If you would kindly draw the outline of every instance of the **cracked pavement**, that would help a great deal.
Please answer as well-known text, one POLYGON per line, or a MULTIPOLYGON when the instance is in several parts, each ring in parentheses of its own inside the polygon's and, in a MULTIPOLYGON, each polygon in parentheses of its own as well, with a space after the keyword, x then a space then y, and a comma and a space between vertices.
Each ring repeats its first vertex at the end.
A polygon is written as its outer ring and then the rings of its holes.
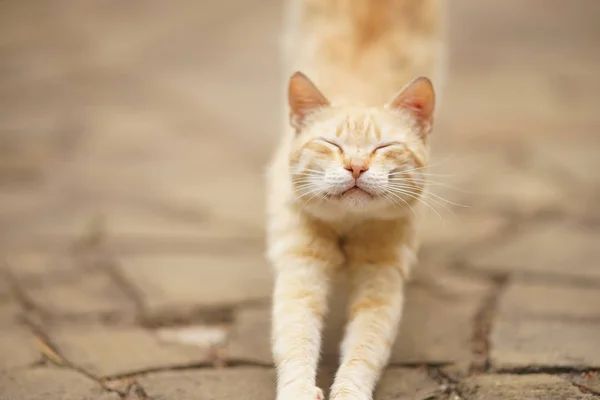
MULTIPOLYGON (((271 275, 263 256, 263 167, 275 143, 280 122, 278 44, 282 3, 276 0, 240 1, 101 1, 4 1, 0 3, 0 399, 17 400, 274 398, 274 377, 268 341, 271 275)), ((597 1, 538 0, 473 2, 458 0, 450 6, 450 71, 434 142, 434 155, 443 185, 433 185, 436 194, 465 207, 442 202, 425 222, 421 262, 409 287, 406 310, 390 364, 375 399, 488 399, 600 399, 600 248, 599 107, 600 5, 597 1)), ((327 327, 319 385, 328 387, 334 371, 343 313, 335 303, 327 327)))

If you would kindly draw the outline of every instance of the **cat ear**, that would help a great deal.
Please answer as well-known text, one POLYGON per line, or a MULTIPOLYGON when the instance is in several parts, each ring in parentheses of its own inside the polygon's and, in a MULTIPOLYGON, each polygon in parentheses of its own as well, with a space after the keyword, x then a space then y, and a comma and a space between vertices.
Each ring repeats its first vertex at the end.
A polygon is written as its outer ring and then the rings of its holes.
POLYGON ((290 79, 288 89, 288 100, 290 108, 290 120, 293 127, 299 129, 305 117, 312 112, 320 108, 330 105, 329 101, 326 98, 312 82, 310 79, 300 72, 295 72, 290 79))
POLYGON ((424 136, 428 135, 431 130, 435 105, 435 92, 431 81, 425 77, 419 77, 414 80, 403 88, 400 92, 387 106, 388 108, 405 110, 409 112, 414 116, 421 127, 424 136))

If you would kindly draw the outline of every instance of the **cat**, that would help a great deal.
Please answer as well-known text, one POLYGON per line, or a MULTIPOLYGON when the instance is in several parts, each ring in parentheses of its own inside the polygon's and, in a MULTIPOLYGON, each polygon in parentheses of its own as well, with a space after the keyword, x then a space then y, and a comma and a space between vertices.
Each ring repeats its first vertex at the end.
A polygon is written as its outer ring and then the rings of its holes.
POLYGON ((324 392, 316 386, 316 374, 320 352, 321 332, 333 279, 338 274, 346 275, 351 285, 347 327, 341 346, 340 365, 331 388, 330 398, 336 400, 369 400, 388 359, 402 314, 404 285, 415 262, 419 244, 417 231, 419 198, 426 189, 429 143, 435 111, 436 96, 430 76, 439 74, 442 55, 441 32, 442 0, 289 0, 288 34, 285 59, 292 72, 287 87, 288 116, 281 141, 269 166, 267 192, 267 254, 275 274, 272 316, 272 351, 277 370, 277 400, 321 400, 324 392))

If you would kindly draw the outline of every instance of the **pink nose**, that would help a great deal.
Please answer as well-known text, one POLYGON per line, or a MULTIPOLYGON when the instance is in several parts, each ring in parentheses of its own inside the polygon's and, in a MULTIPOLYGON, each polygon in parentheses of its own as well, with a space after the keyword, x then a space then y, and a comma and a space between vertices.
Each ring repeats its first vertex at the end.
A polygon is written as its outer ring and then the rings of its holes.
POLYGON ((368 167, 364 162, 360 161, 356 161, 354 160, 350 162, 350 163, 346 168, 347 170, 352 172, 352 177, 353 175, 354 179, 358 179, 362 173, 368 170, 368 167))

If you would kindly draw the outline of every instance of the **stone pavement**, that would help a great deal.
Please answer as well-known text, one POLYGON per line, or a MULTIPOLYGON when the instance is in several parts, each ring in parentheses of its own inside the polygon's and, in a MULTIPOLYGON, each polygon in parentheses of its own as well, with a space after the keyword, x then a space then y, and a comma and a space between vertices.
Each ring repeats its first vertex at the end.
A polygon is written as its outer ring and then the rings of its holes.
MULTIPOLYGON (((0 399, 6 400, 274 398, 274 378, 268 344, 271 275, 263 256, 263 166, 273 146, 280 121, 278 46, 281 0, 132 1, 16 0, 0 3, 0 369, 0 399)), ((421 265, 409 287, 406 312, 390 366, 377 392, 376 399, 600 399, 600 181, 599 134, 600 3, 594 0, 457 1, 451 3, 451 69, 435 140, 436 170, 444 174, 434 192, 466 208, 439 201, 426 223, 421 265)), ((329 322, 320 379, 324 388, 332 379, 341 314, 336 307, 329 322)))

